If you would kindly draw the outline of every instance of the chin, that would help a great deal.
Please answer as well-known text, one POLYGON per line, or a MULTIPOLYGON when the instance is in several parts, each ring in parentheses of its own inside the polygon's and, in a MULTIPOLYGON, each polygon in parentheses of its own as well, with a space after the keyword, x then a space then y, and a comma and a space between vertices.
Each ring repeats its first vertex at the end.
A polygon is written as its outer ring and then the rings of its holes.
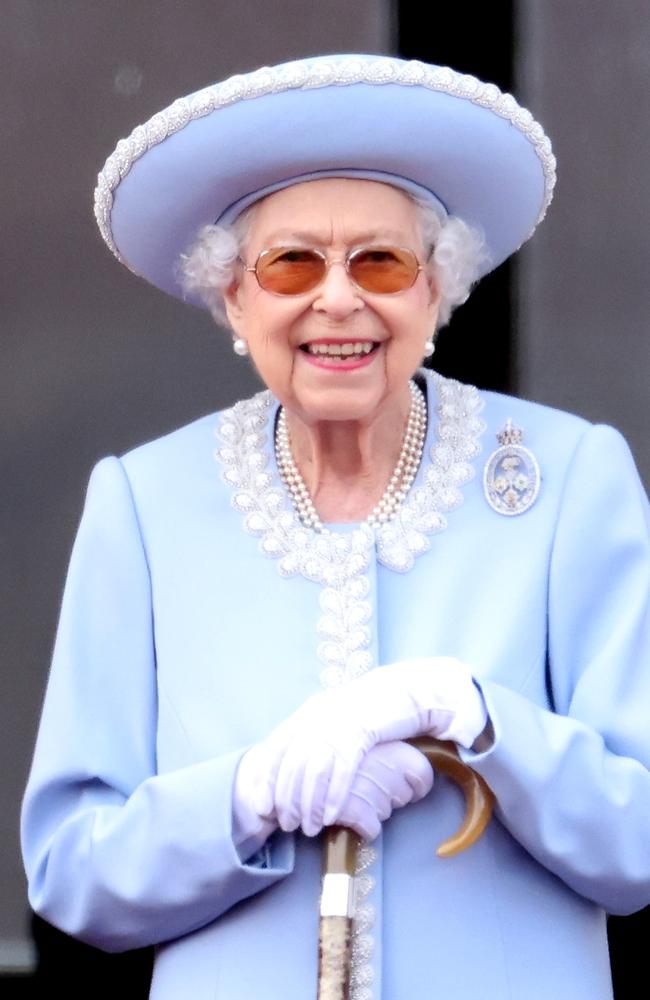
POLYGON ((347 388, 331 389, 326 392, 300 395, 288 407, 306 422, 311 424, 323 421, 362 421, 371 419, 377 416, 386 400, 385 393, 378 390, 372 391, 359 389, 347 388))

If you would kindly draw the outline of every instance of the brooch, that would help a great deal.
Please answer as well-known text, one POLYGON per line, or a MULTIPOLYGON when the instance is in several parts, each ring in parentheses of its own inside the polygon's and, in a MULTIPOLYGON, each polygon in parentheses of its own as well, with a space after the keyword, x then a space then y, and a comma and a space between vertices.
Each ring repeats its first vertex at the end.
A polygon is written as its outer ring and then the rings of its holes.
POLYGON ((496 436, 500 446, 489 456, 484 469, 483 482, 484 494, 489 505, 498 513, 510 516, 522 514, 528 510, 536 500, 539 493, 541 476, 538 463, 532 452, 522 445, 523 433, 520 429, 515 427, 509 417, 504 428, 496 436))

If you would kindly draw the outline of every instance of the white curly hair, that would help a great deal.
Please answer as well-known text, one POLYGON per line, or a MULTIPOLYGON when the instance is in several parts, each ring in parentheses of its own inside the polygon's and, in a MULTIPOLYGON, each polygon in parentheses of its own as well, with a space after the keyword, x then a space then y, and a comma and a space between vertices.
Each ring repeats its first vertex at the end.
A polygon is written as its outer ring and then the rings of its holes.
MULTIPOLYGON (((433 248, 426 266, 438 288, 441 296, 437 324, 438 329, 448 323, 454 308, 466 301, 483 265, 489 258, 482 233, 455 216, 443 216, 432 204, 406 194, 416 207, 418 224, 424 246, 433 248)), ((229 226, 207 225, 200 229, 193 244, 179 261, 179 280, 184 291, 198 296, 210 311, 218 325, 229 327, 223 301, 223 294, 235 278, 237 264, 241 257, 256 209, 254 203, 229 226)))

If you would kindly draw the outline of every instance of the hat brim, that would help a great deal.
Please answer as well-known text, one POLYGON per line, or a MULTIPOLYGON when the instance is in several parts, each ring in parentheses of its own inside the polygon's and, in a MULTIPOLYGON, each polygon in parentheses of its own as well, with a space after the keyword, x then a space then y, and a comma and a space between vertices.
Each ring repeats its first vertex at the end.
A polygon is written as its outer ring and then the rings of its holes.
POLYGON ((177 263, 203 225, 219 221, 235 205, 272 186, 320 172, 370 171, 393 176, 430 191, 449 213, 482 230, 490 257, 483 271, 496 267, 528 238, 544 214, 552 194, 555 164, 547 137, 529 113, 497 88, 446 69, 392 59, 351 56, 302 61, 235 78, 176 103, 121 142, 100 175, 95 206, 102 234, 120 260, 133 271, 170 294, 185 298, 177 279, 177 263))

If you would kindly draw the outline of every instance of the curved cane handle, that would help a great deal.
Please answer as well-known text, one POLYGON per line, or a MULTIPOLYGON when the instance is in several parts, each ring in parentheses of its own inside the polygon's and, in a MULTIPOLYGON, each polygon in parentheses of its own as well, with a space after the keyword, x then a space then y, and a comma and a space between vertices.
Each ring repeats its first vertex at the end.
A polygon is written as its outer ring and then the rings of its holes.
POLYGON ((436 854, 442 858, 451 857, 467 849, 479 839, 491 818, 494 796, 482 777, 460 760, 455 744, 451 742, 441 741, 429 736, 421 736, 407 741, 425 755, 435 770, 444 774, 458 784, 465 797, 465 816, 461 827, 450 837, 437 847, 436 854))
MULTIPOLYGON (((354 878, 360 838, 350 829, 340 826, 326 827, 323 833, 323 881, 320 910, 319 947, 318 1000, 348 1000, 350 993, 350 978, 354 909, 354 878)), ((459 785, 464 795, 466 804, 464 821, 458 831, 439 846, 436 852, 440 858, 450 857, 470 847, 481 835, 490 819, 493 803, 493 795, 483 779, 459 759, 455 744, 424 736, 407 741, 425 755, 435 769, 449 777, 459 785)))
MULTIPOLYGON (((482 777, 460 760, 455 743, 442 741, 429 736, 420 736, 406 741, 425 755, 434 768, 458 784, 465 798, 465 816, 460 828, 436 848, 436 854, 442 858, 452 857, 473 845, 483 833, 491 817, 494 800, 493 794, 482 777)), ((354 874, 357 847, 359 839, 353 831, 340 826, 332 826, 323 830, 324 846, 324 871, 354 874)))

